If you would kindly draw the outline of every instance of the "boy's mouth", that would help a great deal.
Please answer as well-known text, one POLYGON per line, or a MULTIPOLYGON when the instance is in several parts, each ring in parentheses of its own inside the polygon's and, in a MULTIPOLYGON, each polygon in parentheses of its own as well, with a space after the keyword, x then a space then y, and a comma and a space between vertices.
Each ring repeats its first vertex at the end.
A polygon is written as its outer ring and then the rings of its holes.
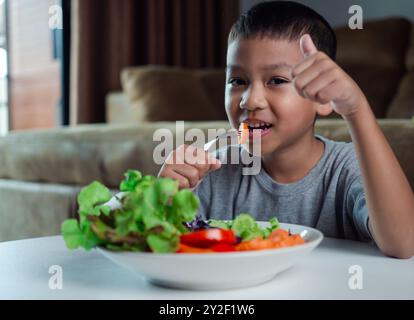
POLYGON ((262 137, 270 132, 270 131, 273 126, 271 123, 269 123, 256 119, 248 119, 242 122, 245 123, 246 123, 249 131, 249 137, 252 138, 253 136, 253 130, 259 130, 260 137, 262 137))

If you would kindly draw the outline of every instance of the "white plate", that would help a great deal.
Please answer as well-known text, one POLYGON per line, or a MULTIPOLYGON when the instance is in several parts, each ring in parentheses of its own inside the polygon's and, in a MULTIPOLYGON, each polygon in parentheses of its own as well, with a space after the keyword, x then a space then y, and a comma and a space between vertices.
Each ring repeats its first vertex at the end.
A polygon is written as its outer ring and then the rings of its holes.
MULTIPOLYGON (((305 240, 305 244, 292 247, 255 251, 224 253, 194 254, 164 254, 121 252, 114 252, 98 247, 99 252, 114 262, 136 274, 143 276, 153 284, 181 289, 204 290, 218 290, 251 286, 263 283, 272 279, 279 273, 287 269, 302 259, 315 248, 319 245, 323 238, 323 234, 318 230, 304 226, 289 224, 280 224, 283 229, 289 230, 293 233, 301 233, 305 240)), ((262 226, 268 226, 267 222, 258 222, 262 226)))

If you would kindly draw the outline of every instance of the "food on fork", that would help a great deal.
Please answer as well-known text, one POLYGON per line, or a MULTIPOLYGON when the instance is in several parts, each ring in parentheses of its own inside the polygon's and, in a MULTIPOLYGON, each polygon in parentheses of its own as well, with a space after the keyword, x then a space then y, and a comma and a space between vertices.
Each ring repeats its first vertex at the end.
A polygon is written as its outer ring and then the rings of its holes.
POLYGON ((243 145, 244 144, 246 143, 248 138, 249 134, 248 124, 244 122, 240 124, 239 129, 239 144, 243 145))

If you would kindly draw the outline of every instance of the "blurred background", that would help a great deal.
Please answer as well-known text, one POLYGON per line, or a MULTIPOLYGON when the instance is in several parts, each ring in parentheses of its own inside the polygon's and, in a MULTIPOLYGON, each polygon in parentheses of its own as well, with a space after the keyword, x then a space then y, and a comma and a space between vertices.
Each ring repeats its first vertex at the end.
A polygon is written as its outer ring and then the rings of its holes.
MULTIPOLYGON (((226 39, 230 27, 240 13, 247 10, 259 0, 43 0, 0 0, 0 135, 11 131, 38 128, 51 128, 71 124, 108 122, 111 113, 116 114, 115 107, 109 108, 108 104, 126 103, 119 94, 122 90, 121 72, 125 68, 132 66, 159 65, 192 68, 223 68, 225 61, 226 39)), ((363 8, 364 22, 397 17, 412 21, 414 17, 414 0, 361 0, 357 3, 363 8)), ((350 0, 333 1, 323 0, 299 0, 321 13, 336 28, 346 26, 350 16, 348 9, 354 2, 350 0)), ((404 30, 397 34, 402 38, 411 36, 404 30)))

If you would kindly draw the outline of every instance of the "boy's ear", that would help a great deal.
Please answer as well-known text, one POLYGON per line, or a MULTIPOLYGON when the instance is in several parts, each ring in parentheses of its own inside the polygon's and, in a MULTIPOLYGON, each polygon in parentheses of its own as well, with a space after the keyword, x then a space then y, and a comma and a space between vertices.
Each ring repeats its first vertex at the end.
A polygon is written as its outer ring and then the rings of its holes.
POLYGON ((316 110, 317 114, 321 116, 328 116, 333 110, 333 108, 330 102, 329 102, 325 104, 318 104, 316 110))

